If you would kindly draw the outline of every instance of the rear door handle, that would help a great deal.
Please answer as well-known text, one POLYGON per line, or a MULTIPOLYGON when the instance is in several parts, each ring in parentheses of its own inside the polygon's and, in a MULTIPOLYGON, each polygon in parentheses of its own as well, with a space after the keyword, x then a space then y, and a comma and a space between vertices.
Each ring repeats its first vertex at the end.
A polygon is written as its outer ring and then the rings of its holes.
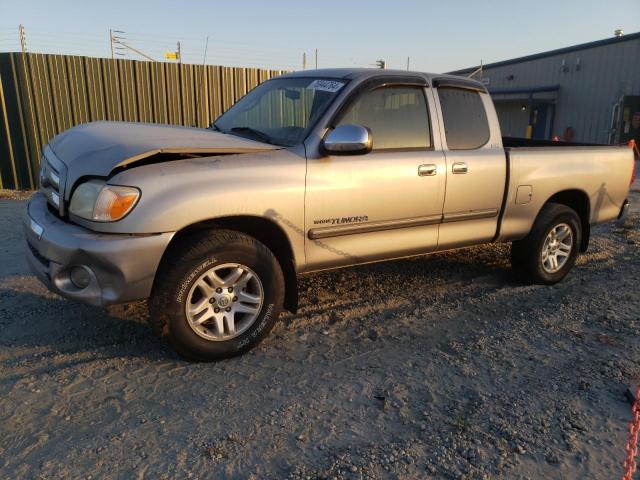
POLYGON ((433 164, 423 164, 418 167, 418 175, 421 176, 433 176, 437 174, 437 165, 433 164))
POLYGON ((466 174, 468 171, 468 167, 466 163, 461 162, 457 162, 452 164, 452 173, 455 174, 466 174))

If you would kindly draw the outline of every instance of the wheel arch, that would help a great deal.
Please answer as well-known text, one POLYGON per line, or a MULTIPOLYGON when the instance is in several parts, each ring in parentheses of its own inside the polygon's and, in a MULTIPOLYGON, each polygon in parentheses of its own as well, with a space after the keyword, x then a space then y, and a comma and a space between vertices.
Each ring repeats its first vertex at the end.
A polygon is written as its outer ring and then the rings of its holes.
POLYGON ((580 252, 585 252, 588 248, 590 236, 590 222, 591 208, 588 194, 582 190, 578 189, 568 189, 556 193, 549 197, 538 212, 538 216, 544 206, 550 203, 555 203, 564 205, 574 210, 578 215, 580 219, 582 231, 581 243, 580 248, 580 252))
POLYGON ((272 220, 263 217, 248 215, 240 215, 214 218, 201 221, 188 225, 177 231, 164 252, 160 265, 162 265, 165 258, 170 257, 170 252, 186 239, 212 229, 224 229, 236 231, 250 236, 261 242, 271 250, 281 266, 285 281, 285 290, 284 307, 292 313, 296 313, 298 306, 298 292, 296 266, 292 247, 284 230, 272 220))

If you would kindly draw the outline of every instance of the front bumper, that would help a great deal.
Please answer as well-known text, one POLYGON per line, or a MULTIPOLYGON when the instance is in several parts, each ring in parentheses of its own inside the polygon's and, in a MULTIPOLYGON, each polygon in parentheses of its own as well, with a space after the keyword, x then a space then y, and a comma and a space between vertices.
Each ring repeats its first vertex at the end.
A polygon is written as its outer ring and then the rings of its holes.
POLYGON ((101 306, 149 298, 155 274, 162 256, 174 233, 165 233, 144 235, 112 234, 97 233, 79 226, 63 221, 48 211, 46 198, 38 192, 30 201, 23 219, 23 225, 27 242, 26 254, 29 265, 38 278, 52 291, 69 298, 89 304, 101 306), (80 289, 70 280, 70 269, 77 266, 84 267, 89 274, 90 281, 87 287, 80 289))

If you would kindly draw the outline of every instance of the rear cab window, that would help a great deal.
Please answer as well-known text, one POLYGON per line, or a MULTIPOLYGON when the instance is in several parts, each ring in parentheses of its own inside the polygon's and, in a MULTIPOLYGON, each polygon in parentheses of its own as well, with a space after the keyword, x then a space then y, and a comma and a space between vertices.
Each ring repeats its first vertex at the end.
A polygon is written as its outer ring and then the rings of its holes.
POLYGON ((437 89, 440 102, 447 144, 450 150, 468 150, 482 148, 490 139, 490 130, 486 113, 482 99, 478 91, 454 87, 441 87, 437 89))

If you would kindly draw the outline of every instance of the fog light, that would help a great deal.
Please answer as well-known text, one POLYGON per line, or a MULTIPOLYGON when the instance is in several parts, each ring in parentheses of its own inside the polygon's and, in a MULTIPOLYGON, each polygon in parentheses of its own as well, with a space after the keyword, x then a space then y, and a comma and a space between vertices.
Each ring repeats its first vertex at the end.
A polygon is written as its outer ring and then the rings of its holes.
POLYGON ((84 289, 90 284, 91 280, 91 276, 88 270, 84 267, 73 267, 70 272, 70 279, 74 286, 80 289, 84 289))

